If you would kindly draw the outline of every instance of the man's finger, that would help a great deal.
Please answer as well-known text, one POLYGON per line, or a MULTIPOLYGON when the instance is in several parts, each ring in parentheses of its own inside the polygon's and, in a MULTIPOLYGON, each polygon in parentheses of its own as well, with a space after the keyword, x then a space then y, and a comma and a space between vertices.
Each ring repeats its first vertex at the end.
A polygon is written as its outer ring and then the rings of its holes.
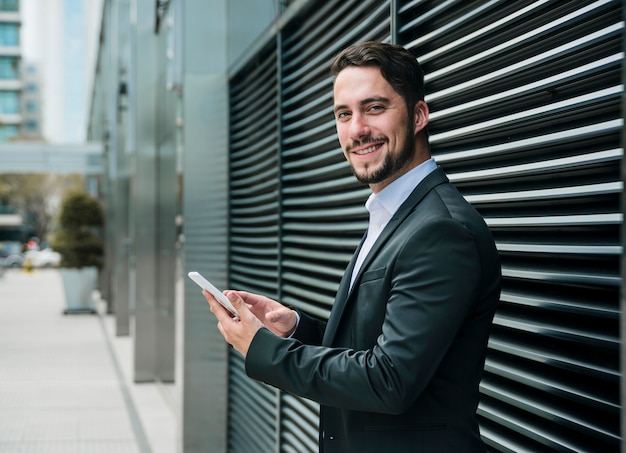
POLYGON ((210 306, 211 312, 216 316, 219 321, 225 321, 226 317, 230 317, 229 313, 214 297, 211 293, 206 290, 203 290, 203 294, 210 306))

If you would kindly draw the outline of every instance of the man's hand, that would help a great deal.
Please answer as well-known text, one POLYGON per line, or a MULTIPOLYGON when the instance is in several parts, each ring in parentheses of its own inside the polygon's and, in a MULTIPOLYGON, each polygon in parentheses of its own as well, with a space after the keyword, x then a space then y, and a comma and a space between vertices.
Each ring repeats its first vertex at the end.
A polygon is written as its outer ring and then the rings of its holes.
POLYGON ((237 293, 243 300, 248 309, 271 331, 275 334, 282 337, 288 337, 294 332, 297 322, 297 315, 295 311, 286 307, 278 302, 264 296, 247 292, 239 291, 237 293))
POLYGON ((203 294, 210 306, 211 311, 218 320, 218 329, 224 337, 226 341, 245 357, 256 332, 264 326, 248 308, 241 297, 234 291, 229 291, 226 295, 238 312, 240 316, 233 318, 229 312, 207 291, 203 290, 203 294))
POLYGON ((230 313, 205 289, 202 294, 209 303, 211 310, 218 320, 218 328, 226 340, 230 344, 245 357, 253 338, 258 330, 264 326, 275 334, 284 338, 292 334, 297 326, 297 315, 295 311, 284 306, 278 302, 264 296, 242 291, 226 291, 225 294, 239 313, 239 318, 232 318, 230 313))

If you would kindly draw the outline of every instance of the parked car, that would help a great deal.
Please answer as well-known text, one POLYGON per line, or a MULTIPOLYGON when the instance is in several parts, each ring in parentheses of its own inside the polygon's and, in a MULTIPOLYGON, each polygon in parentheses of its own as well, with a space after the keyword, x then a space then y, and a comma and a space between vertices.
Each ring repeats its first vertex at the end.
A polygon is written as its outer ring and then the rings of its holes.
POLYGON ((6 268, 21 268, 23 265, 25 260, 24 256, 16 254, 12 254, 4 257, 0 257, 0 266, 6 268))
POLYGON ((32 250, 28 251, 24 254, 25 260, 33 267, 38 268, 42 268, 59 267, 61 260, 61 255, 57 252, 49 248, 41 250, 32 250))
POLYGON ((0 267, 7 268, 21 268, 24 262, 24 257, 22 254, 22 244, 17 241, 2 241, 0 244, 0 267))

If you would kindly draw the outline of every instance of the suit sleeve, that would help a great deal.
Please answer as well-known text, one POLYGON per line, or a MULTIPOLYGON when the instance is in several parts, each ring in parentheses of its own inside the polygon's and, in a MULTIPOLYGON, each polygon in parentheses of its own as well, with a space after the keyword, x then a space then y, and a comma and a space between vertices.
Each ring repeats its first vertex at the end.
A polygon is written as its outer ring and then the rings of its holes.
POLYGON ((388 291, 382 331, 373 347, 366 350, 327 347, 302 343, 298 338, 281 339, 266 329, 260 330, 253 340, 246 358, 246 371, 249 376, 287 391, 326 405, 352 410, 402 414, 412 404, 430 381, 447 349, 454 339, 466 315, 477 295, 480 270, 477 247, 471 234, 461 223, 449 218, 438 218, 423 225, 404 240, 392 261, 386 264, 388 291))
POLYGON ((326 322, 310 316, 298 310, 298 314, 300 317, 300 321, 296 330, 291 338, 294 338, 303 343, 313 345, 321 345, 326 323, 326 322))

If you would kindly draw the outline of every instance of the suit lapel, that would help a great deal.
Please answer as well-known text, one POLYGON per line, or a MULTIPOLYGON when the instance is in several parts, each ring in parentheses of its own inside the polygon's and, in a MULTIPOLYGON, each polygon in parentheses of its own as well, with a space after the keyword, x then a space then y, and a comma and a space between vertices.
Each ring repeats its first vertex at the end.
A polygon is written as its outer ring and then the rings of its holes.
POLYGON ((364 234, 343 275, 338 288, 336 296, 324 334, 322 345, 330 345, 330 342, 334 336, 338 323, 342 316, 345 305, 349 295, 351 277, 359 252, 362 247, 366 237, 366 234, 364 234))
POLYGON ((336 333, 346 305, 351 301, 354 290, 358 285, 363 273, 390 237, 424 197, 429 192, 438 185, 449 181, 442 169, 438 168, 425 178, 413 191, 390 220, 383 230, 365 259, 355 279, 352 289, 350 289, 350 282, 356 259, 365 239, 365 234, 353 256, 341 280, 324 335, 322 344, 327 346, 331 345, 336 333))

